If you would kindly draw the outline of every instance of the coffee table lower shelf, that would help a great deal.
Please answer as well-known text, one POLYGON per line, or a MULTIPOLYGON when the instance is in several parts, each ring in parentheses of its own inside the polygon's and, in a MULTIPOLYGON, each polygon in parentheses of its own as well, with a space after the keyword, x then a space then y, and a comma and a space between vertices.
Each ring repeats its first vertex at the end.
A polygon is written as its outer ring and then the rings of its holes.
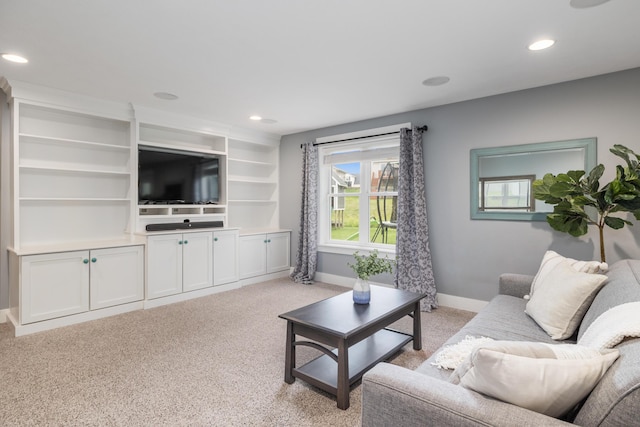
MULTIPOLYGON (((393 355, 409 342, 413 340, 413 336, 400 332, 387 329, 382 329, 371 336, 348 348, 349 374, 349 383, 350 387, 360 379, 370 369, 378 363, 387 359, 393 355)), ((322 355, 298 368, 293 368, 293 376, 301 379, 333 395, 337 395, 338 367, 337 362, 327 355, 322 355)), ((336 348, 333 352, 336 356, 338 352, 336 348)))

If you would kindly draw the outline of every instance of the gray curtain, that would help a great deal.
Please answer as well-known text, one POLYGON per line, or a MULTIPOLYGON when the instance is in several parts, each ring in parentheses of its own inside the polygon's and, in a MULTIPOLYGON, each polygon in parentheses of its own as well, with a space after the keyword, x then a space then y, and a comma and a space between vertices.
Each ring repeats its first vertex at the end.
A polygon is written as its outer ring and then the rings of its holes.
POLYGON ((421 311, 429 311, 437 307, 436 298, 436 289, 429 246, 425 188, 422 139, 423 131, 415 127, 413 129, 403 128, 400 133, 400 150, 398 188, 397 238, 396 251, 398 262, 396 270, 395 285, 400 289, 428 294, 425 298, 421 300, 421 311))
POLYGON ((307 143, 302 145, 303 159, 300 224, 299 231, 299 238, 295 269, 290 276, 297 283, 312 284, 317 266, 317 196, 318 174, 318 148, 311 143, 307 143))

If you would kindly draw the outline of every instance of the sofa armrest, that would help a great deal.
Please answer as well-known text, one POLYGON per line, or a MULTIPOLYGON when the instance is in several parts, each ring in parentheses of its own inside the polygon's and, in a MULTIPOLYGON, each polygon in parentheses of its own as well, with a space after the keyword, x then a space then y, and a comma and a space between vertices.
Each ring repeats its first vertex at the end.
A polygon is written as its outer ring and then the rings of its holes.
POLYGON ((512 296, 521 298, 525 295, 529 294, 532 282, 533 282, 534 276, 521 274, 509 273, 504 273, 499 276, 499 294, 512 296))
POLYGON ((386 363, 380 363, 362 377, 362 426, 370 427, 385 426, 422 426, 426 425, 443 426, 543 426, 570 426, 566 422, 510 404, 486 397, 469 389, 404 368, 386 363))

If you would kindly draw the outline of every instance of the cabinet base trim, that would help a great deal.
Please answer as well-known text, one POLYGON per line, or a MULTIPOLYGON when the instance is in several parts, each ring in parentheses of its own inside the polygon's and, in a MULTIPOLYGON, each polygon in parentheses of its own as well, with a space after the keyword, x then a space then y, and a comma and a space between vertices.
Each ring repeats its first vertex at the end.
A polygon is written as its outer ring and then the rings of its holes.
POLYGON ((12 325, 14 330, 14 334, 16 337, 38 332, 40 332, 62 327, 99 319, 138 310, 143 308, 143 301, 138 301, 132 303, 124 304, 116 306, 77 314, 38 322, 25 325, 20 325, 11 313, 7 313, 7 318, 12 325))
POLYGON ((4 310, 0 310, 0 323, 4 323, 7 322, 7 318, 9 314, 9 309, 2 309, 4 310))
POLYGON ((256 276, 252 277, 244 278, 240 280, 240 285, 243 286, 254 284, 270 280, 275 279, 286 277, 289 275, 289 269, 273 273, 256 276))
POLYGON ((144 301, 144 309, 152 308, 184 301, 218 293, 239 288, 240 286, 238 281, 233 283, 225 284, 192 291, 185 292, 164 297, 161 297, 144 301))

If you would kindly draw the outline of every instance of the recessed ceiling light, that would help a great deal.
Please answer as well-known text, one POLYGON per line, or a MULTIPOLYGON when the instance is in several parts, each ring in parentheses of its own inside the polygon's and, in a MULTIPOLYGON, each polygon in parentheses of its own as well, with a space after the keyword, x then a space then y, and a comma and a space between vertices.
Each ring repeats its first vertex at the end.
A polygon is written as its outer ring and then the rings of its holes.
POLYGON ((174 100, 178 99, 178 96, 174 94, 166 92, 158 92, 154 93, 155 98, 156 97, 163 100, 174 100))
POLYGON ((435 77, 429 78, 423 81, 422 84, 426 86, 439 86, 448 83, 450 80, 450 78, 446 76, 437 76, 435 77))
POLYGON ((15 54, 11 54, 5 53, 6 54, 2 54, 2 58, 8 61, 14 62, 17 63, 27 63, 28 61, 27 59, 21 56, 15 54))
POLYGON ((262 117, 258 115, 253 115, 249 117, 250 120, 259 121, 263 120, 262 119, 262 117))
POLYGON ((571 0, 570 2, 570 6, 577 9, 588 8, 598 6, 605 3, 609 1, 610 0, 571 0))
POLYGON ((528 49, 532 51, 536 51, 546 49, 554 45, 555 44, 555 40, 547 39, 543 39, 545 40, 540 40, 533 43, 528 46, 528 49))

